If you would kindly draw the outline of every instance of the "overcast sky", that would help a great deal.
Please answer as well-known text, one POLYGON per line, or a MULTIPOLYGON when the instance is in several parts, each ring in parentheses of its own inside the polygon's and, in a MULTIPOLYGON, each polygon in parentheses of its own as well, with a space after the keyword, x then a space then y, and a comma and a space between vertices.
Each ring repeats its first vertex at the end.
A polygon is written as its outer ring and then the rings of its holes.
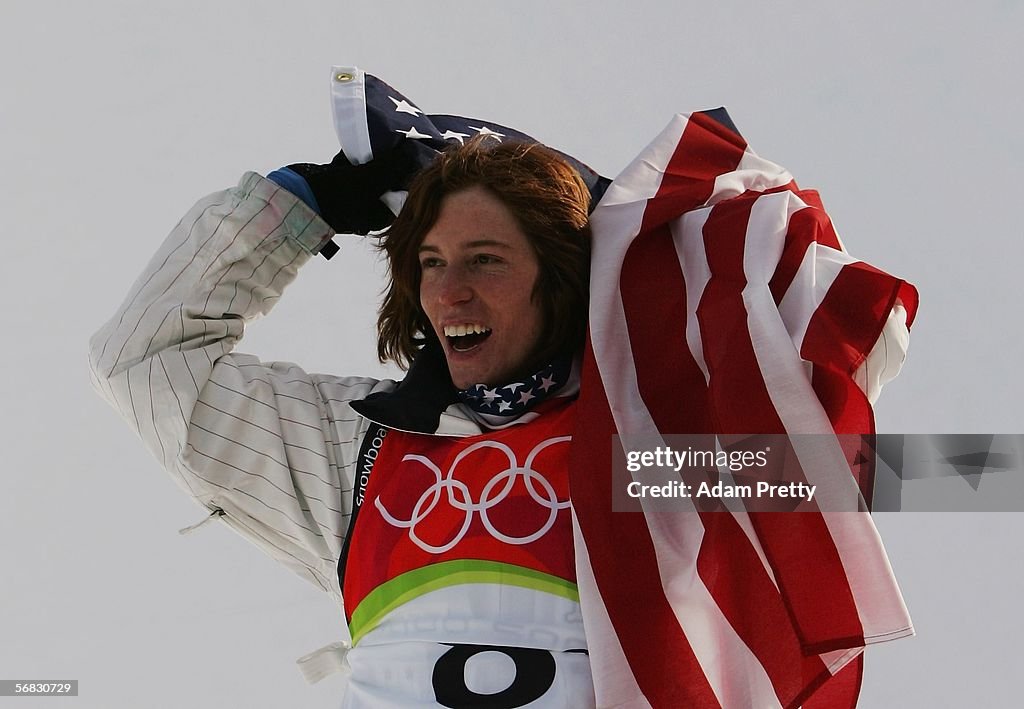
MULTIPOLYGON (((35 700, 34 707, 337 706, 337 679, 307 688, 292 660, 336 638, 342 619, 328 598, 216 524, 182 538, 175 531, 203 517, 89 387, 85 352, 88 338, 116 307, 166 233, 199 197, 234 184, 245 170, 267 171, 291 161, 328 162, 338 149, 330 118, 327 83, 331 64, 355 64, 391 83, 427 112, 472 115, 515 126, 613 176, 677 113, 725 105, 755 151, 789 169, 803 186, 818 188, 851 254, 917 284, 923 298, 905 371, 884 393, 876 411, 879 431, 913 433, 1022 433, 1021 380, 1019 171, 1024 159, 1024 99, 1020 90, 1022 4, 1014 1, 930 2, 544 2, 248 2, 96 0, 88 3, 7 0, 0 32, 0 151, 6 257, 0 260, 3 324, 3 474, 0 479, 0 679, 80 679, 79 699, 35 700)), ((862 707, 1016 706, 1018 702, 1024 514, 903 514, 880 515, 877 520, 920 636, 868 650, 862 707)), ((373 323, 382 270, 368 245, 349 238, 332 262, 312 261, 270 317, 249 329, 240 350, 340 374, 381 375, 374 353, 373 323)))

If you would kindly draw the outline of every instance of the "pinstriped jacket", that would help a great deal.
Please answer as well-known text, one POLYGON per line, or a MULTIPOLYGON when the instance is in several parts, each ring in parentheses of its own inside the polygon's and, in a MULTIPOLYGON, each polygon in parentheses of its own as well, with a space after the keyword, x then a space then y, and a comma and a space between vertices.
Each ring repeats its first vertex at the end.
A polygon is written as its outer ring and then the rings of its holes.
MULTIPOLYGON (((329 226, 294 195, 254 173, 247 173, 237 187, 211 195, 197 203, 176 226, 132 288, 121 308, 90 340, 90 361, 94 387, 123 417, 186 492, 233 529, 303 577, 341 601, 337 565, 351 516, 353 479, 360 443, 371 422, 351 406, 371 394, 395 391, 395 381, 308 374, 295 365, 260 362, 256 357, 232 352, 247 321, 268 312, 299 269, 333 234, 329 226)), ((482 430, 457 404, 440 413, 434 433, 456 436, 475 435, 482 430)))

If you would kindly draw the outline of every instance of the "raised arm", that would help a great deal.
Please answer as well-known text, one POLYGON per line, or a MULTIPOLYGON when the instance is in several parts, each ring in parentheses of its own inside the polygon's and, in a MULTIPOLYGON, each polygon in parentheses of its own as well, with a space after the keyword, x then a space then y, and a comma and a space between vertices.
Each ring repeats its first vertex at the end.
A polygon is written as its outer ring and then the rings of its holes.
POLYGON ((249 321, 269 311, 300 268, 335 232, 310 207, 280 185, 248 172, 236 188, 214 194, 197 203, 176 226, 132 288, 122 306, 91 340, 91 365, 95 389, 121 414, 160 462, 192 497, 278 560, 331 593, 338 594, 335 565, 349 522, 353 460, 366 423, 347 404, 391 383, 310 375, 292 364, 263 364, 256 357, 232 352, 249 321))

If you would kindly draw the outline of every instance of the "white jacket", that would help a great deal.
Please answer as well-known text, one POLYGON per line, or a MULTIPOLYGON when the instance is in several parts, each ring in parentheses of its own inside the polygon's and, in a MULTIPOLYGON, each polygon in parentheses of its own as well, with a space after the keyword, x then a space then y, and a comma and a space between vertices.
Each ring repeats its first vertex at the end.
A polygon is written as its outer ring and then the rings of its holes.
MULTIPOLYGON (((297 197, 255 173, 247 173, 236 188, 214 194, 198 202, 177 225, 132 288, 124 304, 91 340, 90 360, 95 389, 114 406, 186 492, 240 534, 341 602, 337 564, 350 521, 354 470, 360 442, 370 423, 349 405, 373 393, 395 390, 391 380, 309 374, 293 364, 263 363, 254 356, 232 352, 247 322, 268 312, 299 270, 334 232, 297 197)), ((440 415, 437 433, 459 436, 481 433, 478 425, 456 405, 440 415)))

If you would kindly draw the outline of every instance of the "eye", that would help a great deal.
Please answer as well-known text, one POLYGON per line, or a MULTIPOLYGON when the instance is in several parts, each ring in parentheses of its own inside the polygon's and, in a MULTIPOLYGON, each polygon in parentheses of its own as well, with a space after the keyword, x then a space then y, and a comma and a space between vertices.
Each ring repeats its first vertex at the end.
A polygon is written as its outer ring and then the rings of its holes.
POLYGON ((500 259, 492 255, 488 254, 477 254, 473 260, 474 263, 482 265, 490 265, 498 263, 500 259))
POLYGON ((421 266, 421 270, 424 270, 437 267, 443 265, 443 263, 441 259, 437 257, 426 257, 421 260, 420 264, 421 266))

